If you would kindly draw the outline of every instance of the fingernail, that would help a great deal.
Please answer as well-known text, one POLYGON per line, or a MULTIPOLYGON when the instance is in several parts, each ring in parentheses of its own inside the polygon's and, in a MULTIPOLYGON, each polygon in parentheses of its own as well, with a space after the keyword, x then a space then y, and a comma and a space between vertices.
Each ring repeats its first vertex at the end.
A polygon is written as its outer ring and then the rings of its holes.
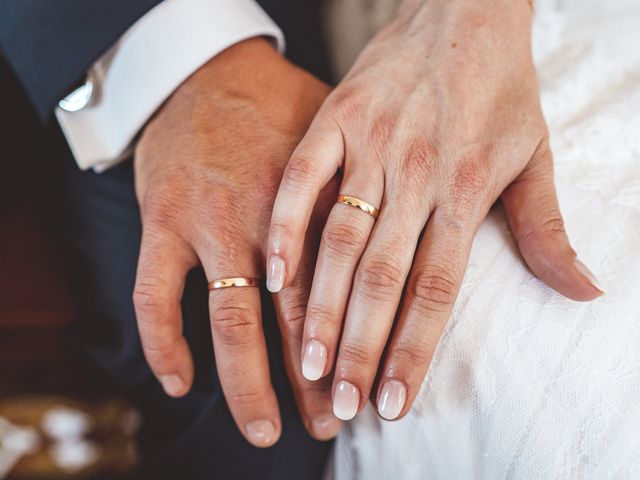
POLYGON ((338 418, 345 421, 351 420, 357 413, 360 397, 358 389, 353 385, 346 381, 341 381, 337 384, 333 398, 333 413, 338 418))
POLYGON ((384 384, 379 396, 378 403, 378 410, 380 415, 387 420, 392 420, 398 417, 404 406, 406 399, 406 388, 402 382, 395 380, 387 380, 384 384))
POLYGON ((267 283, 266 281, 267 288, 270 292, 275 293, 279 292, 283 287, 285 275, 285 264, 281 257, 273 254, 269 259, 267 271, 267 283))
POLYGON ((249 440, 254 445, 263 447, 272 445, 276 439, 276 429, 274 423, 268 420, 255 420, 245 425, 246 433, 249 440))
POLYGON ((585 264, 578 259, 575 260, 576 269, 588 280, 591 285, 601 293, 601 295, 604 295, 605 291, 601 287, 596 277, 588 268, 585 264))
POLYGON ((163 375, 159 377, 159 381, 160 381, 166 393, 171 396, 175 397, 180 395, 184 392, 185 384, 179 376, 174 374, 169 375, 163 375))
POLYGON ((314 381, 321 378, 325 370, 327 359, 327 350, 323 343, 317 340, 313 339, 308 342, 304 355, 302 363, 302 372, 304 377, 309 380, 314 381))
POLYGON ((328 414, 317 418, 312 421, 312 428, 315 435, 321 439, 327 440, 335 437, 338 433, 342 425, 340 421, 333 414, 328 414))

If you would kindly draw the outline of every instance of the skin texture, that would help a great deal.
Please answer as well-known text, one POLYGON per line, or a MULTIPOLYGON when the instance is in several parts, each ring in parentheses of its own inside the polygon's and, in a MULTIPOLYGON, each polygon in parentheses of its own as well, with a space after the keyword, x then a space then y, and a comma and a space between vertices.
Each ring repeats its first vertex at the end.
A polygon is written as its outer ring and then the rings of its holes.
MULTIPOLYGON (((145 128, 135 152, 135 182, 144 228, 135 289, 133 297, 144 351, 149 364, 169 395, 181 396, 187 393, 193 381, 193 363, 182 329, 180 301, 187 271, 201 263, 209 280, 239 276, 264 278, 265 244, 272 205, 285 165, 329 90, 326 85, 284 60, 265 39, 256 38, 237 44, 211 60, 183 84, 161 108, 145 128)), ((280 435, 281 425, 276 397, 269 377, 269 367, 262 327, 259 288, 227 288, 210 293, 210 319, 217 367, 221 384, 233 417, 248 441, 260 448, 274 444, 280 435)), ((302 375, 299 362, 303 323, 317 249, 317 239, 338 189, 330 182, 314 218, 297 278, 274 299, 282 334, 285 361, 303 421, 314 438, 325 439, 335 437, 341 424, 331 413, 330 378, 318 384, 307 381, 302 375)))
POLYGON ((286 168, 275 204, 270 228, 267 272, 275 262, 284 264, 282 281, 268 281, 269 286, 290 285, 298 275, 304 236, 319 193, 339 169, 344 172, 340 193, 360 198, 382 210, 377 221, 356 208, 335 203, 323 233, 304 327, 303 364, 324 364, 312 379, 334 374, 334 413, 348 420, 372 398, 385 419, 399 418, 407 413, 419 389, 460 288, 474 235, 494 202, 500 198, 523 259, 536 276, 562 294, 576 301, 589 301, 603 294, 590 273, 579 263, 567 237, 555 194, 552 160, 547 129, 541 110, 530 46, 532 6, 528 1, 460 0, 410 1, 403 2, 396 18, 371 41, 345 79, 327 98, 286 168))

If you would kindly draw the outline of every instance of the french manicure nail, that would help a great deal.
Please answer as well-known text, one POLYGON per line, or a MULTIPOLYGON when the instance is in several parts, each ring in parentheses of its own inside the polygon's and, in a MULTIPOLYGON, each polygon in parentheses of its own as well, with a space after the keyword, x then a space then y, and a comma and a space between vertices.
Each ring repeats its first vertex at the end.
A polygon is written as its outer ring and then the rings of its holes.
POLYGON ((333 411, 335 416, 340 419, 346 421, 351 420, 356 415, 358 408, 360 397, 359 390, 355 386, 344 380, 337 383, 333 397, 333 411))
POLYGON ((601 287, 598 280, 595 276, 588 268, 585 264, 578 259, 576 259, 575 262, 576 269, 585 277, 594 288, 601 292, 601 295, 604 295, 605 291, 601 287))
POLYGON ((306 347, 302 363, 302 372, 304 377, 310 381, 314 381, 321 378, 326 366, 327 358, 327 350, 323 343, 317 340, 313 339, 308 342, 306 347))
POLYGON ((174 397, 179 396, 183 391, 185 387, 185 383, 183 381, 178 375, 174 374, 166 375, 159 376, 159 380, 167 394, 174 397))
POLYGON ((267 271, 267 283, 266 281, 267 288, 270 292, 275 293, 279 292, 283 287, 285 275, 285 264, 282 258, 276 255, 272 255, 269 260, 267 271))
POLYGON ((250 442, 257 446, 270 446, 276 441, 276 429, 274 423, 268 420, 256 420, 246 424, 245 428, 247 436, 250 442))
POLYGON ((378 401, 378 410, 380 415, 387 420, 392 420, 398 417, 404 406, 406 399, 406 388, 402 382, 395 380, 389 380, 384 383, 378 401))
POLYGON ((312 427, 314 434, 322 439, 327 439, 334 438, 338 433, 342 425, 339 419, 338 419, 332 414, 327 414, 312 420, 312 427))

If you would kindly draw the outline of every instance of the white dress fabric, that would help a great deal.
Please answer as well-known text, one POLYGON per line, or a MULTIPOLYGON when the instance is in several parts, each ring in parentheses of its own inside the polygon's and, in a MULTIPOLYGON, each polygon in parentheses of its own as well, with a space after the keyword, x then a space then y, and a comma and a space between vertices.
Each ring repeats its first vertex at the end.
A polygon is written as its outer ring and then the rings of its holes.
POLYGON ((591 303, 570 302, 541 283, 524 266, 499 207, 490 214, 477 235, 461 293, 412 412, 400 422, 384 422, 369 408, 346 426, 338 438, 327 476, 339 480, 365 479, 440 480, 463 479, 640 479, 640 0, 541 0, 537 2, 533 46, 541 84, 543 106, 552 136, 558 191, 570 238, 580 257, 597 275, 607 295, 591 303))

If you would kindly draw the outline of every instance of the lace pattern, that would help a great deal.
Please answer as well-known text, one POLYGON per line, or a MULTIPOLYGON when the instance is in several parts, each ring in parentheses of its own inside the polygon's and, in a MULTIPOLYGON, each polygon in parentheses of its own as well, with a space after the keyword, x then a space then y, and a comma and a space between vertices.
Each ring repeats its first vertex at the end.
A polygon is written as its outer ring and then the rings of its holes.
POLYGON ((534 30, 534 52, 539 71, 543 107, 551 131, 558 191, 569 234, 581 258, 597 273, 608 295, 588 305, 569 301, 542 284, 523 265, 499 207, 494 209, 482 226, 475 241, 461 293, 412 412, 405 419, 393 423, 383 422, 369 409, 346 427, 339 437, 327 477, 339 480, 364 479, 640 479, 640 3, 636 0, 538 0, 534 30))

